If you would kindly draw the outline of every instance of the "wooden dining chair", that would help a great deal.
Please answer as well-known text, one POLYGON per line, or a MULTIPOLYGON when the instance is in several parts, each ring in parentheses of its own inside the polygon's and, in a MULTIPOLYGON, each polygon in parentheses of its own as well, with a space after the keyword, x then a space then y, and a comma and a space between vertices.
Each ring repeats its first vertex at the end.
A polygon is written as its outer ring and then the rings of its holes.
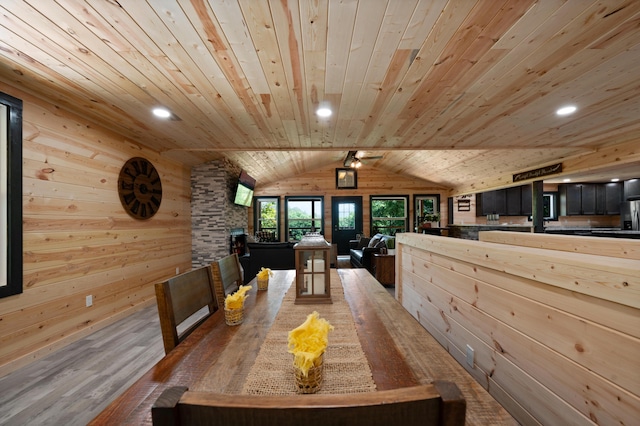
POLYGON ((176 276, 155 285, 156 296, 165 352, 168 353, 174 348, 210 316, 218 310, 218 304, 214 289, 212 273, 210 266, 204 266, 176 276), (198 311, 203 311, 203 317, 192 318, 198 311))
POLYGON ((243 271, 239 261, 238 255, 234 253, 216 261, 211 264, 215 291, 218 302, 219 308, 224 309, 224 300, 226 296, 238 290, 239 286, 243 284, 243 271))
POLYGON ((331 426, 336 425, 365 426, 387 426, 392 425, 415 426, 430 426, 434 425, 459 426, 465 425, 466 402, 458 387, 453 382, 439 381, 432 384, 373 392, 349 394, 275 395, 218 394, 207 392, 189 392, 186 387, 174 387, 166 389, 155 402, 152 408, 152 425, 158 426, 205 425, 235 425, 239 426, 259 424, 285 426, 331 426))

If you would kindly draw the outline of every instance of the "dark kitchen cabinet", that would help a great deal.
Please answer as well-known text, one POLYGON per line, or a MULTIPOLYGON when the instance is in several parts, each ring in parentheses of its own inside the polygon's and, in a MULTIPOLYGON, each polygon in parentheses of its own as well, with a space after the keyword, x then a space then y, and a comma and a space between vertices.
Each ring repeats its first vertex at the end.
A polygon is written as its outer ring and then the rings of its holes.
POLYGON ((512 216, 517 216, 522 215, 522 194, 521 187, 520 186, 516 187, 513 187, 506 189, 506 207, 507 215, 512 216))
POLYGON ((640 178, 636 179, 632 179, 624 181, 624 192, 623 201, 627 201, 629 197, 640 197, 640 178))
POLYGON ((596 215, 596 184, 581 184, 582 212, 583 215, 596 215))
POLYGON ((531 185, 522 185, 521 188, 521 215, 526 216, 532 216, 532 201, 533 193, 531 185))
POLYGON ((531 215, 532 207, 532 189, 531 185, 522 185, 524 186, 513 187, 505 189, 484 192, 476 195, 477 209, 476 216, 485 216, 489 214, 496 214, 510 216, 527 216, 531 215))
POLYGON ((477 216, 483 216, 494 213, 495 199, 495 191, 489 191, 477 194, 476 199, 477 206, 476 213, 477 216))
POLYGON ((597 214, 612 215, 620 214, 620 205, 622 201, 623 191, 623 184, 616 182, 617 183, 613 183, 599 184, 596 189, 596 210, 597 214))
POLYGON ((571 185, 562 185, 559 187, 561 210, 561 215, 565 216, 578 215, 582 215, 582 205, 581 186, 573 184, 571 185))
POLYGON ((506 189, 489 191, 477 194, 477 207, 476 216, 482 216, 492 214, 507 215, 506 189))
POLYGON ((620 213, 620 205, 622 193, 622 187, 617 183, 606 184, 586 183, 570 184, 560 185, 559 189, 560 195, 560 205, 561 215, 565 216, 576 215, 612 215, 620 213))

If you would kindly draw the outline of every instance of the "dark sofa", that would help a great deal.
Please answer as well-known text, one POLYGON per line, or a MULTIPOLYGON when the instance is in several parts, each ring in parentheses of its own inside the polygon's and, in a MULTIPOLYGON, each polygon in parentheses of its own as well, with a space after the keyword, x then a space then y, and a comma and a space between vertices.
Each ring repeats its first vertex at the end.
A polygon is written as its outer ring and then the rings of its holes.
POLYGON ((380 253, 383 248, 391 249, 395 249, 395 237, 381 234, 377 234, 372 237, 362 237, 358 240, 352 242, 352 246, 350 249, 350 261, 352 266, 358 268, 365 268, 371 272, 373 272, 373 254, 380 253))
POLYGON ((274 270, 295 269, 295 255, 293 247, 295 243, 283 242, 262 242, 252 243, 248 242, 246 246, 248 250, 248 254, 240 257, 240 263, 244 270, 244 282, 245 284, 252 280, 260 270, 263 267, 274 270))

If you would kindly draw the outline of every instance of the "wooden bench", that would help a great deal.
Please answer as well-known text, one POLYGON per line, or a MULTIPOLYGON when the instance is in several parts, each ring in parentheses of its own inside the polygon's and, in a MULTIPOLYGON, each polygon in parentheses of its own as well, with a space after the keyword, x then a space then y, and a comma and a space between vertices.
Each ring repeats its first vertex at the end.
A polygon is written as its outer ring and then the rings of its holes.
POLYGON ((186 387, 173 387, 164 391, 152 407, 153 426, 202 425, 235 425, 239 426, 259 424, 285 426, 317 426, 348 425, 387 426, 391 425, 416 426, 445 425, 451 426, 464 425, 466 403, 458 387, 452 382, 441 381, 433 384, 374 392, 350 394, 325 394, 278 396, 217 394, 206 392, 189 392, 186 387))

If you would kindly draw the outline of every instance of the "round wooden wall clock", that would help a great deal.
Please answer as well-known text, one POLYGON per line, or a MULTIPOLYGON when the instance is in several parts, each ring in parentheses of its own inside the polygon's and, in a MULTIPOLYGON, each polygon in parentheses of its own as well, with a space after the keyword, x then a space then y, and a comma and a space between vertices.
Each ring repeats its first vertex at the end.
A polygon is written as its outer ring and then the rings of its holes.
POLYGON ((146 158, 135 157, 128 160, 121 169, 118 180, 118 191, 121 202, 126 212, 135 219, 145 220, 150 218, 155 215, 160 206, 162 197, 162 188, 160 176, 153 165, 146 158))

